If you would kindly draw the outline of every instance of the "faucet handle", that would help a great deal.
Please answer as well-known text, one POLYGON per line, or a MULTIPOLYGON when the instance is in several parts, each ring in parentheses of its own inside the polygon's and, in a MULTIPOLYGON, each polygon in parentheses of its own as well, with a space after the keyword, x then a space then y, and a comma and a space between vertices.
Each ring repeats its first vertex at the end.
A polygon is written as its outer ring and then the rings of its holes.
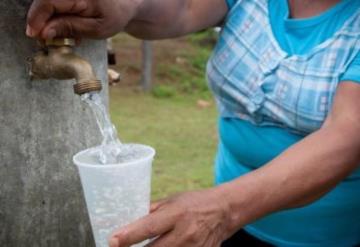
POLYGON ((55 47, 65 46, 74 47, 76 44, 75 39, 67 38, 54 38, 56 39, 47 40, 45 41, 45 45, 48 46, 57 46, 55 47))

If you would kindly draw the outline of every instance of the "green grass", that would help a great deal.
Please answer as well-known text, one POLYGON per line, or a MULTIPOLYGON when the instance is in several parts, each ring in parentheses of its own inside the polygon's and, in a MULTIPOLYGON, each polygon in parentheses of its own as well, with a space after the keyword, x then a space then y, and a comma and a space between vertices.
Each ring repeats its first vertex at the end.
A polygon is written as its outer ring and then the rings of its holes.
POLYGON ((157 152, 154 164, 152 194, 154 200, 179 192, 209 187, 213 185, 213 166, 217 140, 215 104, 206 84, 205 75, 206 62, 211 52, 214 39, 214 32, 206 31, 178 39, 153 42, 154 54, 153 88, 151 93, 145 94, 136 89, 140 78, 141 58, 140 41, 123 34, 117 36, 114 40, 114 47, 117 53, 119 62, 115 69, 122 73, 124 79, 119 86, 110 88, 110 107, 112 119, 117 128, 120 137, 123 142, 133 142, 146 144, 154 147, 157 152), (207 108, 199 108, 196 102, 200 99, 209 101, 213 104, 207 108))
POLYGON ((154 200, 182 191, 199 189, 209 187, 213 185, 213 163, 217 140, 216 123, 216 110, 213 102, 211 107, 202 109, 197 106, 198 94, 182 95, 176 95, 170 98, 157 98, 151 95, 138 92, 128 88, 115 87, 110 90, 111 99, 110 103, 110 107, 112 119, 118 130, 120 138, 124 142, 133 142, 146 144, 154 147, 157 152, 153 169, 153 178, 152 195, 154 200))

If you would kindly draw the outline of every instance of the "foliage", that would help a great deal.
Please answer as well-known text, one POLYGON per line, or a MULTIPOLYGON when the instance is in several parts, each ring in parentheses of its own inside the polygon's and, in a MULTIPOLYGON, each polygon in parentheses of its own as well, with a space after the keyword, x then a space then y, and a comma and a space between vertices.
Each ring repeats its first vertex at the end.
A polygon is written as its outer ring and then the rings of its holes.
POLYGON ((207 46, 211 48, 216 44, 218 37, 217 31, 216 33, 214 30, 215 29, 207 29, 202 31, 201 31, 189 36, 189 40, 194 43, 196 43, 201 46, 207 46))
MULTIPOLYGON (((177 94, 206 94, 210 95, 205 77, 206 64, 217 38, 217 34, 211 29, 196 33, 183 38, 170 40, 158 41, 153 42, 154 52, 154 62, 153 85, 152 95, 156 97, 171 97, 177 94)), ((115 68, 122 73, 125 83, 138 83, 141 66, 141 41, 135 39, 122 33, 114 38, 114 47, 116 50, 119 63, 115 68)))
POLYGON ((206 64, 208 59, 210 56, 213 46, 209 44, 203 45, 201 41, 204 41, 214 31, 207 31, 207 32, 190 35, 186 39, 190 46, 185 49, 176 52, 175 63, 158 63, 156 67, 156 82, 161 84, 164 83, 174 85, 174 89, 176 89, 178 93, 189 93, 208 92, 208 88, 205 77, 206 64))
POLYGON ((157 86, 153 87, 152 92, 153 95, 158 98, 169 98, 175 95, 176 93, 176 89, 173 87, 169 85, 155 85, 157 86))

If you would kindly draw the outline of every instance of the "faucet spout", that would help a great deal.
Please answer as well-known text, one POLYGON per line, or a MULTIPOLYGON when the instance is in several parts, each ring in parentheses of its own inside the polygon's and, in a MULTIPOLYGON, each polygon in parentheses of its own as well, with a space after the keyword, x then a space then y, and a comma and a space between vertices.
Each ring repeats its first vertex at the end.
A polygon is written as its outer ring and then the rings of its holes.
POLYGON ((64 40, 47 41, 47 50, 37 53, 33 59, 31 59, 31 65, 30 74, 33 79, 49 79, 51 78, 61 80, 75 79, 77 83, 73 85, 75 93, 81 95, 88 92, 99 91, 102 89, 101 83, 97 78, 90 63, 73 52, 72 44, 75 42, 70 42, 69 39, 62 39, 64 40))

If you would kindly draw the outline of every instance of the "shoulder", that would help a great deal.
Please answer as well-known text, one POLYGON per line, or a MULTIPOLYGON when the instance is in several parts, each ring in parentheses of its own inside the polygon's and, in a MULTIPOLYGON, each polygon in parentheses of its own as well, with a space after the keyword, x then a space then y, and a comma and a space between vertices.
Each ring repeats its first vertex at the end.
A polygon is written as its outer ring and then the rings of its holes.
POLYGON ((242 4, 240 3, 248 0, 225 0, 227 3, 229 11, 236 7, 237 6, 239 5, 237 4, 242 4))
POLYGON ((232 9, 235 5, 240 4, 257 4, 263 6, 264 6, 270 1, 268 0, 225 0, 228 6, 229 10, 232 9))
POLYGON ((356 55, 347 68, 343 75, 341 76, 340 81, 352 81, 360 84, 360 50, 358 49, 356 55))
POLYGON ((230 9, 236 4, 237 0, 225 0, 227 4, 229 9, 230 9))
POLYGON ((360 38, 360 0, 359 3, 358 9, 350 18, 346 23, 347 23, 347 25, 344 29, 343 31, 348 35, 354 36, 354 35, 360 38))

